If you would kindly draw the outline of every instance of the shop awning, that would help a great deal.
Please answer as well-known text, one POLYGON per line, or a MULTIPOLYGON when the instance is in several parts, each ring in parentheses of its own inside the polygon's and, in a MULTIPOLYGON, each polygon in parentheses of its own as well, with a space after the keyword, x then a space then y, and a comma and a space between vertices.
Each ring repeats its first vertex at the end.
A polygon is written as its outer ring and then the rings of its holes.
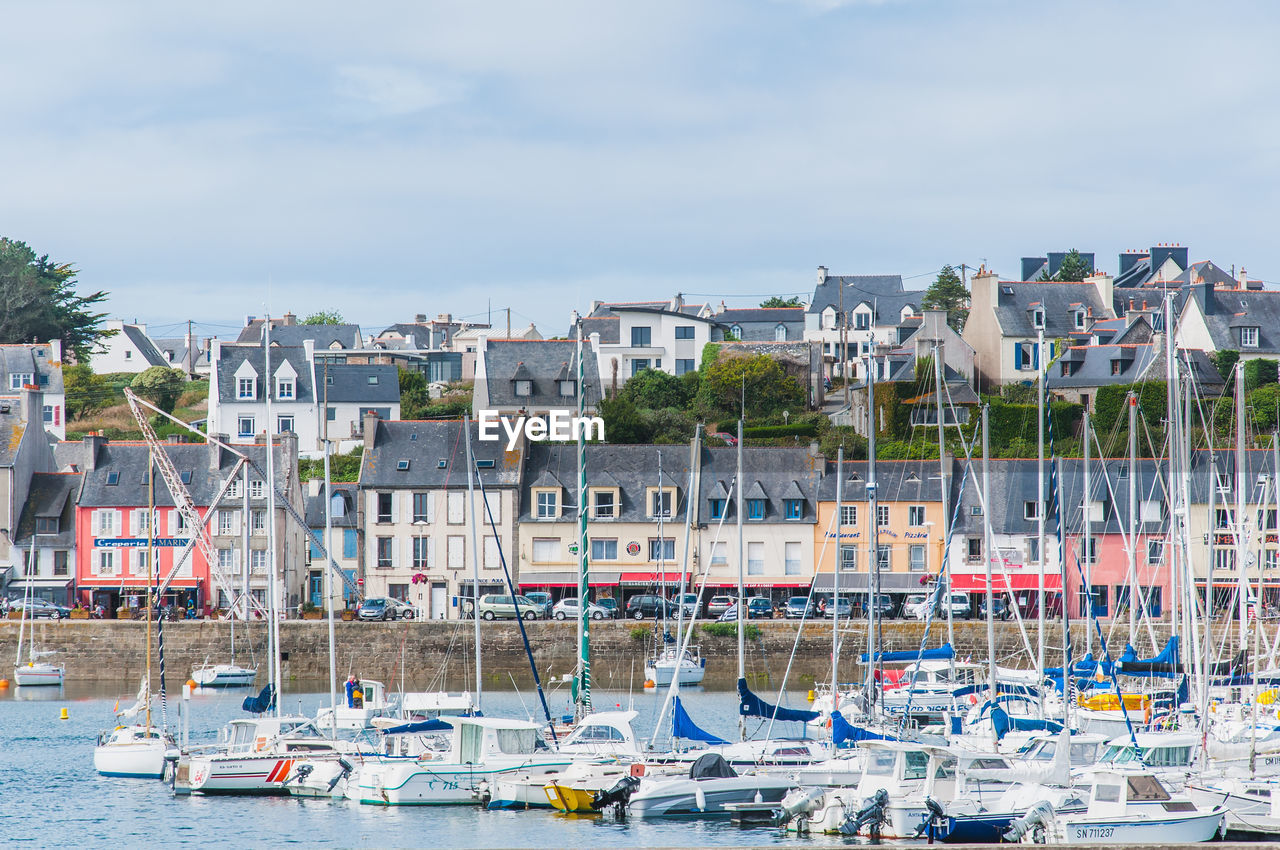
MULTIPOLYGON (((579 574, 577 570, 567 571, 554 571, 538 572, 522 571, 517 585, 522 588, 578 587, 579 574)), ((619 580, 619 573, 615 571, 606 571, 588 570, 589 587, 608 587, 617 585, 619 580)))
MULTIPOLYGON (((898 573, 882 571, 879 578, 881 592, 900 593, 922 592, 925 588, 921 583, 921 578, 932 579, 932 573, 898 573)), ((841 571, 840 576, 840 591, 867 591, 870 578, 868 573, 863 572, 841 571)), ((822 572, 815 575, 813 582, 815 592, 831 593, 834 589, 834 574, 830 572, 822 572)))
MULTIPOLYGON (((1015 574, 993 573, 992 578, 992 590, 997 591, 1020 590, 1039 590, 1039 574, 1015 574)), ((962 592, 984 591, 987 589, 985 573, 980 574, 952 574, 952 590, 962 592)), ((1044 574, 1044 590, 1057 592, 1061 590, 1061 576, 1056 574, 1044 574)))
MULTIPOLYGON (((678 569, 662 573, 654 572, 622 572, 618 582, 623 585, 647 585, 664 584, 670 586, 679 586, 681 579, 681 574, 678 569)), ((685 582, 690 583, 690 578, 686 576, 685 582)))

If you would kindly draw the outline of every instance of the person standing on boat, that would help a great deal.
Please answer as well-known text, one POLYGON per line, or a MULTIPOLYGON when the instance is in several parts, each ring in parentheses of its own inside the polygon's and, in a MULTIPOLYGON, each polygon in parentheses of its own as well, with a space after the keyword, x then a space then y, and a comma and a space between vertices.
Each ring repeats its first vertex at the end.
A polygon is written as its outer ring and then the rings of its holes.
POLYGON ((357 685, 354 675, 350 675, 345 685, 345 693, 348 707, 355 707, 354 696, 357 685))

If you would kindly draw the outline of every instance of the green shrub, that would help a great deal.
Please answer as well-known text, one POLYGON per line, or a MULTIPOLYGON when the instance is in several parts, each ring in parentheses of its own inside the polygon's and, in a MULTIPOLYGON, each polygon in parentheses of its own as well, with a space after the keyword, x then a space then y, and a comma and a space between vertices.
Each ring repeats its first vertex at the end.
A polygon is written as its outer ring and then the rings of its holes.
POLYGON ((652 635, 652 631, 649 627, 643 626, 635 626, 630 628, 629 633, 631 638, 634 642, 641 643, 648 641, 652 635))
MULTIPOLYGON (((737 637, 737 622, 716 622, 703 624, 699 627, 705 634, 715 637, 737 637)), ((744 636, 749 640, 757 640, 762 634, 761 630, 753 624, 748 622, 744 636)))

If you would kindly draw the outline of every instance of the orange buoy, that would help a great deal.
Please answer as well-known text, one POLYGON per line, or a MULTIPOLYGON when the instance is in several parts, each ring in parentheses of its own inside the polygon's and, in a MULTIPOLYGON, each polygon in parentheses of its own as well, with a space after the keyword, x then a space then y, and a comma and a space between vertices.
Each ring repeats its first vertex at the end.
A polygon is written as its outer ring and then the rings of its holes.
POLYGON ((644 688, 649 689, 656 688, 656 683, 651 679, 647 679, 644 683, 644 688))
POLYGON ((0 689, 7 689, 10 685, 9 679, 0 679, 0 689))
POLYGON ((193 679, 189 679, 186 683, 187 687, 194 691, 197 687, 197 683, 193 679))

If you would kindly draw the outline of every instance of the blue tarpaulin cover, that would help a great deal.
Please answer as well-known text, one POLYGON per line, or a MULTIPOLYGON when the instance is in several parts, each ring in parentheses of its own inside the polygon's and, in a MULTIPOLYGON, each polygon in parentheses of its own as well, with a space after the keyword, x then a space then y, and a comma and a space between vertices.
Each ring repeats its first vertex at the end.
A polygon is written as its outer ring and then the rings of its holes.
MULTIPOLYGON (((922 651, 913 650, 882 652, 876 654, 876 660, 882 662, 910 662, 919 660, 951 660, 956 656, 950 642, 939 647, 922 651)), ((860 660, 865 664, 869 659, 868 653, 863 653, 860 660)))
POLYGON ((423 721, 403 724, 385 729, 385 734, 410 734, 443 731, 450 731, 454 727, 443 719, 433 718, 423 721))
POLYGON ((709 733, 697 726, 684 709, 679 697, 675 697, 673 704, 672 717, 672 737, 715 744, 724 744, 728 742, 709 733))
POLYGON ((840 749, 854 746, 857 742, 865 740, 897 740, 896 738, 876 733, 849 723, 838 710, 831 713, 831 727, 833 744, 840 749))
POLYGON ((745 678, 739 678, 737 684, 737 688, 740 696, 739 709, 741 715, 771 718, 780 721, 807 722, 818 718, 820 714, 814 711, 790 709, 774 706, 763 701, 748 688, 745 678))
POLYGON ((261 691, 257 697, 246 697, 242 703, 242 710, 256 714, 261 714, 265 713, 273 708, 275 704, 275 695, 273 685, 268 684, 261 691))

